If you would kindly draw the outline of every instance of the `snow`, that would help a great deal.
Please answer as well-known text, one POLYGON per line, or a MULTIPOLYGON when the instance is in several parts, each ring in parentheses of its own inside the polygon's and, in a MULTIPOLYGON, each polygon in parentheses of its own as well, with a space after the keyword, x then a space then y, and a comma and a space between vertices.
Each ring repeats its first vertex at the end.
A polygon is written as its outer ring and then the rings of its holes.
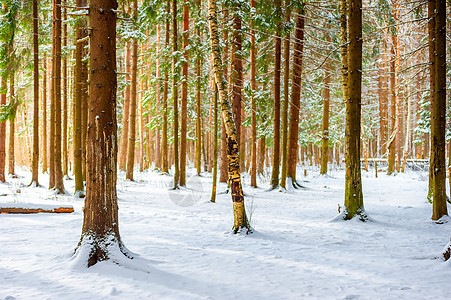
MULTIPOLYGON (((194 170, 190 168, 187 180, 188 187, 172 191, 172 177, 149 171, 143 173, 135 172, 135 182, 125 181, 123 172, 119 174, 118 185, 120 232, 125 246, 133 253, 134 259, 130 260, 120 253, 113 252, 114 262, 103 262, 87 269, 79 258, 72 255, 80 239, 83 215, 83 200, 70 195, 58 195, 46 189, 48 177, 41 175, 39 180, 43 187, 34 188, 21 186, 31 182, 31 173, 20 170, 21 179, 8 178, 8 184, 0 184, 0 202, 74 206, 76 213, 66 214, 0 215, 0 299, 272 299, 449 299, 451 295, 451 264, 436 258, 451 238, 451 223, 437 224, 431 221, 432 207, 426 200, 427 184, 427 172, 410 172, 389 177, 379 171, 379 178, 362 170, 365 208, 371 221, 363 223, 357 220, 345 221, 332 221, 338 214, 337 207, 344 204, 344 170, 333 170, 326 176, 316 176, 319 172, 313 169, 308 170, 309 177, 301 177, 302 189, 277 190, 269 191, 269 176, 260 179, 258 189, 249 188, 250 178, 245 174, 246 209, 255 233, 248 235, 236 235, 229 233, 233 223, 232 202, 224 184, 219 184, 216 203, 210 203, 211 174, 194 175, 194 170)), ((65 180, 66 190, 73 192, 74 180, 65 180)))

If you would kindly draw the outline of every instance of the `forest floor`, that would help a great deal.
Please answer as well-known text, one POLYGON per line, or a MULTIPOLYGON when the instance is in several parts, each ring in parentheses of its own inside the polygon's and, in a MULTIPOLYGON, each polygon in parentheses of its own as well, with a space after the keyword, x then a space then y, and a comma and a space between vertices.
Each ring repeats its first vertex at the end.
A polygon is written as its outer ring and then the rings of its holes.
MULTIPOLYGON (((390 177, 381 172, 377 179, 372 172, 363 172, 364 201, 366 210, 372 221, 364 223, 357 221, 330 221, 338 214, 337 207, 344 202, 344 170, 331 170, 328 176, 318 176, 318 170, 309 169, 307 177, 300 177, 305 189, 285 191, 267 191, 270 177, 260 178, 260 189, 249 188, 249 177, 245 175, 246 208, 254 230, 252 235, 230 234, 233 218, 231 195, 223 193, 227 186, 219 184, 216 204, 210 203, 211 174, 206 173, 201 177, 193 176, 194 170, 190 169, 186 187, 177 191, 170 191, 172 177, 151 171, 135 174, 135 182, 125 181, 123 172, 119 174, 118 187, 120 230, 123 242, 135 255, 135 259, 119 264, 104 262, 87 269, 71 256, 80 238, 83 218, 83 200, 70 195, 56 195, 47 189, 47 176, 41 175, 42 188, 23 187, 30 182, 30 172, 20 171, 18 179, 8 178, 8 183, 0 185, 0 203, 14 202, 18 204, 73 205, 76 213, 68 214, 36 214, 28 215, 0 214, 0 299, 261 299, 451 299, 451 264, 435 258, 451 238, 451 222, 440 225, 431 222, 431 206, 426 200, 427 172, 411 171, 390 177)), ((66 190, 73 193, 73 180, 65 180, 66 190)))

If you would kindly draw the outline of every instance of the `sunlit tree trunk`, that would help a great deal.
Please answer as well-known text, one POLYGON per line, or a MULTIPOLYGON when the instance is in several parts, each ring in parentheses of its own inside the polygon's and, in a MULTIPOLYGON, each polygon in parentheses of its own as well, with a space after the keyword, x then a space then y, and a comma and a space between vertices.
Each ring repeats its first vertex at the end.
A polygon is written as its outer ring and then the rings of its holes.
MULTIPOLYGON (((62 132, 62 157, 63 159, 62 164, 62 168, 63 176, 68 176, 68 158, 67 139, 68 139, 67 135, 68 131, 68 79, 67 62, 67 58, 68 54, 66 54, 63 59, 62 80, 63 78, 63 88, 62 90, 63 94, 62 113, 63 111, 62 132)), ((65 22, 67 19, 67 15, 66 8, 64 8, 63 19, 64 23, 63 24, 63 47, 66 48, 67 46, 67 22, 65 22)), ((64 4, 67 2, 64 0, 64 4)))
POLYGON ((9 121, 9 141, 8 162, 8 174, 15 176, 15 144, 14 140, 15 136, 15 121, 16 109, 17 109, 16 105, 14 81, 15 73, 12 69, 10 75, 9 73, 10 85, 9 89, 10 93, 10 102, 12 111, 9 113, 13 115, 12 116, 9 121))
POLYGON ((118 253, 129 254, 120 239, 118 223, 118 211, 116 185, 117 171, 117 151, 116 94, 116 16, 117 2, 113 0, 90 0, 90 24, 93 29, 91 35, 90 49, 91 61, 90 68, 93 75, 90 82, 89 113, 88 130, 87 134, 88 140, 87 154, 89 163, 87 167, 86 194, 84 213, 84 219, 81 238, 76 255, 83 255, 82 260, 86 260, 86 264, 89 268, 99 262, 111 259, 118 259, 118 253))
MULTIPOLYGON (((322 134, 321 157, 321 165, 320 174, 324 175, 327 173, 328 169, 329 145, 329 126, 330 104, 330 84, 331 80, 330 76, 330 64, 327 60, 324 67, 325 72, 324 79, 324 92, 323 107, 322 130, 322 134)), ((327 43, 330 43, 329 35, 327 35, 326 40, 327 43)), ((328 23, 328 29, 331 27, 328 23)))
POLYGON ((216 198, 217 183, 218 163, 218 129, 218 89, 215 80, 214 81, 214 87, 215 91, 214 102, 214 116, 213 120, 214 124, 213 143, 213 182, 212 187, 211 202, 215 202, 216 198))
POLYGON ((172 14, 173 42, 173 49, 172 70, 173 80, 172 85, 173 107, 174 145, 174 153, 173 151, 174 159, 174 183, 173 187, 178 189, 179 185, 180 174, 179 163, 179 131, 178 116, 178 80, 177 75, 179 71, 177 65, 177 58, 175 54, 178 50, 177 16, 177 0, 173 0, 172 6, 173 6, 172 14))
POLYGON ((62 154, 61 150, 62 136, 61 96, 61 35, 62 31, 61 24, 61 0, 53 0, 53 63, 52 74, 52 91, 53 105, 52 114, 51 135, 50 160, 51 164, 50 167, 51 175, 50 177, 51 181, 50 188, 54 188, 59 193, 64 193, 63 177, 61 164, 62 162, 62 154))
POLYGON ((224 77, 219 36, 216 8, 216 0, 209 0, 209 20, 211 40, 211 47, 213 59, 213 69, 218 89, 219 97, 221 108, 221 114, 226 127, 228 143, 227 146, 229 163, 228 167, 229 175, 229 182, 231 189, 233 203, 234 217, 233 233, 238 233, 242 228, 246 233, 250 233, 251 229, 246 216, 244 203, 244 199, 241 182, 239 155, 237 140, 237 133, 232 114, 230 103, 228 98, 227 83, 224 77))
MULTIPOLYGON (((256 188, 257 186, 256 176, 257 172, 257 131, 256 108, 255 98, 256 88, 256 51, 255 34, 255 30, 251 29, 251 78, 251 87, 252 91, 251 106, 251 142, 252 140, 251 149, 251 186, 256 188)), ((251 0, 251 7, 255 9, 255 0, 251 0)), ((251 19, 251 28, 254 26, 251 19)))
MULTIPOLYGON (((161 34, 160 29, 160 25, 157 25, 157 34, 156 57, 156 92, 157 112, 161 115, 161 75, 160 56, 161 34)), ((161 129, 161 124, 157 127, 156 136, 156 143, 155 164, 157 168, 161 170, 162 166, 161 151, 161 135, 160 137, 161 129)))
POLYGON ((436 14, 435 19, 435 81, 434 100, 431 111, 431 119, 433 119, 431 130, 431 153, 433 153, 430 165, 430 170, 432 170, 432 186, 433 210, 432 219, 436 221, 448 214, 447 210, 446 195, 446 170, 445 151, 446 144, 445 139, 446 117, 446 0, 435 0, 435 10, 436 14))
POLYGON ((43 72, 43 82, 42 117, 43 118, 42 125, 42 161, 42 170, 44 173, 48 171, 48 153, 47 151, 48 147, 47 120, 47 89, 48 85, 47 80, 48 75, 47 74, 47 66, 48 68, 46 54, 44 54, 43 61, 43 67, 44 65, 43 72))
MULTIPOLYGON (((84 191, 83 176, 83 158, 82 160, 83 153, 82 132, 83 126, 82 122, 83 118, 83 114, 82 110, 83 106, 84 88, 86 76, 82 60, 83 56, 85 43, 80 41, 87 37, 85 27, 86 23, 83 19, 76 23, 76 35, 75 64, 75 78, 74 101, 74 116, 73 125, 74 135, 73 139, 74 145, 74 165, 73 167, 75 179, 75 194, 78 195, 84 191)), ((87 5, 86 0, 77 0, 76 5, 79 7, 84 7, 87 5)))
POLYGON ((33 145, 32 168, 32 176, 31 185, 35 186, 39 186, 39 60, 38 21, 38 0, 33 0, 33 64, 33 145))
POLYGON ((361 177, 360 164, 360 142, 361 120, 361 97, 362 67, 362 0, 349 0, 349 19, 348 28, 349 36, 348 59, 348 98, 346 102, 345 156, 346 169, 345 184, 345 210, 343 216, 346 220, 351 219, 358 215, 361 221, 365 221, 366 217, 364 209, 361 177))
POLYGON ((299 120, 299 112, 301 88, 302 62, 303 58, 304 36, 304 10, 302 9, 297 11, 297 16, 295 30, 293 60, 293 72, 291 94, 291 100, 289 124, 287 166, 287 176, 291 181, 294 188, 299 186, 296 181, 296 165, 298 153, 298 142, 299 120))
MULTIPOLYGON (((276 189, 279 185, 279 178, 280 156, 280 84, 281 62, 281 35, 280 37, 281 24, 277 24, 277 28, 275 38, 275 54, 274 77, 274 89, 273 124, 274 128, 273 139, 272 164, 271 189, 276 189)), ((277 11, 277 15, 281 13, 281 0, 275 0, 275 7, 277 11)))
POLYGON ((121 139, 119 153, 119 169, 125 171, 126 171, 127 161, 127 154, 129 138, 129 133, 130 101, 131 91, 130 87, 131 79, 130 81, 131 75, 130 77, 131 71, 131 49, 130 44, 128 41, 126 44, 125 71, 126 75, 125 76, 126 82, 127 84, 125 88, 125 93, 123 103, 123 111, 122 122, 121 139))
MULTIPOLYGON (((168 113, 168 106, 167 108, 168 100, 168 86, 169 76, 168 69, 169 68, 165 67, 164 72, 164 79, 163 102, 163 112, 162 110, 163 118, 162 141, 162 169, 163 173, 168 173, 168 142, 168 119, 167 121, 168 113)), ((170 39, 169 30, 170 32, 170 21, 169 17, 170 13, 170 4, 171 0, 167 0, 166 5, 166 9, 165 32, 165 45, 167 49, 169 47, 170 39)))
MULTIPOLYGON (((219 182, 223 182, 223 183, 227 182, 228 176, 228 172, 227 143, 227 135, 225 126, 224 122, 221 117, 221 152, 220 157, 221 155, 220 162, 220 175, 219 182)), ((228 31, 227 26, 224 26, 223 31, 223 39, 225 46, 223 49, 223 54, 224 70, 223 68, 224 75, 226 82, 228 79, 228 67, 227 62, 229 50, 229 44, 228 31)), ((227 4, 223 4, 223 19, 227 22, 228 21, 229 13, 227 7, 224 7, 227 4)))
MULTIPOLYGON (((435 10, 436 0, 428 0, 428 50, 429 72, 429 79, 430 101, 430 106, 431 112, 435 102, 435 74, 436 76, 435 67, 435 53, 436 49, 435 42, 435 10)), ((429 176, 428 193, 427 198, 432 204, 433 198, 433 173, 431 168, 429 168, 429 176)), ((426 135, 425 142, 425 152, 428 153, 430 149, 428 148, 429 142, 426 135)), ((430 150, 430 162, 435 160, 434 156, 435 152, 430 150)), ((433 118, 431 113, 430 125, 432 129, 435 125, 434 124, 435 119, 433 118)))
MULTIPOLYGON (((132 55, 131 76, 130 99, 129 127, 128 137, 127 154, 126 179, 133 181, 133 177, 135 154, 136 123, 137 97, 137 70, 138 48, 138 42, 136 37, 132 41, 132 55)), ((133 19, 136 20, 138 19, 138 11, 137 0, 133 1, 133 19)))
POLYGON ((187 133, 187 113, 188 91, 188 63, 189 55, 187 47, 189 46, 189 5, 187 1, 188 0, 184 0, 183 5, 183 43, 184 61, 182 65, 182 72, 183 80, 182 78, 181 111, 181 128, 180 132, 181 136, 180 145, 180 185, 185 187, 186 183, 186 165, 187 147, 186 143, 187 133))

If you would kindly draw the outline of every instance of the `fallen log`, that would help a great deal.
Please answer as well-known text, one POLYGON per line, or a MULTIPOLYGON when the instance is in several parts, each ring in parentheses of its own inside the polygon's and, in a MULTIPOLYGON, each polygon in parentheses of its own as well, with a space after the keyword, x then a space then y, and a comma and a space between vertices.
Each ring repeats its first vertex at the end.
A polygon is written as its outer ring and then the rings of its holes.
POLYGON ((32 205, 35 207, 18 207, 11 205, 3 205, 5 206, 0 205, 0 214, 23 214, 46 213, 73 213, 75 209, 71 206, 51 207, 47 205, 42 206, 44 207, 40 207, 36 205, 32 205))

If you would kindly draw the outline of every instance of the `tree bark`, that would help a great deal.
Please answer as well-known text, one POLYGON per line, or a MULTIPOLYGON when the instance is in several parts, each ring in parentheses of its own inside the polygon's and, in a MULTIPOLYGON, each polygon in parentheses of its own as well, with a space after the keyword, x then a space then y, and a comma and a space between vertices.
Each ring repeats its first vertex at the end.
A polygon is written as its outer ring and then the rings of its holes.
POLYGON ((189 55, 187 47, 189 46, 189 5, 187 1, 188 0, 184 0, 183 5, 183 41, 184 61, 182 65, 182 72, 183 80, 182 78, 181 111, 181 128, 180 132, 181 136, 180 145, 180 186, 186 186, 186 160, 187 152, 186 148, 187 128, 187 113, 188 91, 188 63, 189 55))
POLYGON ((33 64, 33 131, 33 145, 32 168, 32 180, 31 185, 35 186, 39 186, 39 47, 38 34, 39 36, 38 27, 38 0, 33 0, 33 64))
MULTIPOLYGON (((276 189, 279 185, 279 178, 280 156, 280 84, 281 62, 281 37, 280 33, 281 29, 281 25, 280 22, 277 26, 275 38, 275 52, 274 81, 274 94, 273 119, 274 133, 273 139, 272 166, 271 185, 271 189, 276 189)), ((279 15, 281 11, 281 0, 275 0, 275 5, 279 15)))
POLYGON ((131 49, 130 44, 128 41, 126 44, 125 71, 126 75, 125 76, 126 83, 125 92, 123 103, 122 125, 121 136, 120 148, 119 153, 119 169, 125 171, 126 171, 127 161, 127 154, 129 137, 130 103, 130 97, 131 93, 130 89, 131 79, 130 81, 131 67, 131 49))
POLYGON ((15 174, 15 140, 14 142, 15 134, 15 126, 16 104, 14 82, 15 73, 12 69, 9 75, 10 83, 10 103, 12 111, 9 113, 13 115, 9 122, 9 140, 8 163, 8 174, 14 177, 18 177, 15 174))
MULTIPOLYGON (((160 54, 161 36, 160 29, 160 25, 157 25, 157 34, 156 57, 156 93, 157 111, 160 115, 161 111, 161 77, 160 54)), ((155 163, 157 167, 160 171, 162 167, 161 148, 161 127, 160 124, 157 128, 156 135, 155 163)))
MULTIPOLYGON (((126 179, 133 181, 134 162, 135 156, 136 123, 137 97, 137 69, 138 47, 138 41, 136 37, 132 41, 132 55, 131 76, 130 99, 129 127, 127 149, 127 158, 126 175, 126 179)), ((133 1, 133 19, 137 21, 138 13, 137 0, 133 1)))
POLYGON ((211 202, 215 203, 216 197, 217 184, 218 162, 218 128, 218 89, 215 81, 214 83, 215 94, 214 97, 214 116, 213 120, 214 124, 213 145, 213 182, 212 187, 211 202))
MULTIPOLYGON (((228 176, 228 172, 227 167, 228 169, 227 146, 227 135, 225 125, 223 120, 221 118, 221 148, 220 171, 220 175, 219 182, 227 182, 228 176)), ((228 64, 227 64, 229 49, 229 45, 228 30, 227 26, 224 26, 223 31, 223 40, 225 44, 223 51, 223 55, 224 69, 223 68, 224 75, 226 82, 228 79, 228 64)), ((223 18, 226 22, 228 21, 229 13, 227 8, 224 3, 223 12, 223 18)))
MULTIPOLYGON (((84 88, 86 76, 82 60, 85 46, 84 42, 76 42, 75 59, 75 80, 74 103, 74 118, 73 122, 74 134, 74 167, 73 165, 75 180, 75 194, 81 196, 84 190, 83 177, 83 158, 82 160, 83 153, 82 132, 83 126, 82 122, 83 118, 83 114, 82 110, 83 106, 84 88)), ((86 20, 80 20, 76 25, 76 41, 81 40, 87 36, 87 33, 85 29, 86 24, 86 20)), ((87 4, 86 0, 77 0, 76 5, 79 7, 85 7, 87 4)))
POLYGON ((173 78, 172 87, 173 104, 174 106, 173 110, 174 142, 174 179, 173 188, 176 189, 179 187, 180 172, 179 165, 179 138, 178 109, 178 80, 177 75, 179 72, 177 65, 177 58, 175 54, 178 50, 177 16, 177 0, 173 0, 172 4, 173 8, 172 13, 173 42, 173 48, 172 71, 173 78))
MULTIPOLYGON (((6 182, 5 174, 6 154, 6 122, 0 122, 0 182, 4 183, 5 182, 6 182)), ((2 92, 0 95, 0 105, 6 105, 6 104, 7 82, 5 77, 1 77, 1 88, 2 92)))
MULTIPOLYGON (((67 77, 68 79, 67 62, 67 55, 65 55, 63 59, 63 67, 62 72, 63 84, 63 88, 62 90, 63 94, 62 113, 63 111, 62 132, 62 159, 63 157, 62 166, 62 171, 63 177, 68 175, 68 152, 67 145, 68 135, 67 137, 68 131, 68 82, 67 77)), ((68 23, 64 22, 63 27, 63 45, 66 49, 67 45, 67 38, 68 40, 67 31, 67 24, 68 23)), ((63 17, 65 22, 67 19, 67 13, 66 8, 64 8, 63 17)), ((64 4, 66 4, 66 0, 64 0, 64 4)))
POLYGON ((116 16, 117 2, 113 0, 90 0, 90 24, 92 28, 90 47, 91 59, 90 69, 93 75, 90 82, 89 115, 87 138, 89 146, 87 150, 88 159, 87 172, 86 194, 82 235, 77 251, 79 255, 87 255, 85 264, 89 267, 101 261, 111 259, 118 259, 117 254, 121 252, 129 257, 129 253, 120 240, 118 221, 118 210, 116 186, 117 170, 117 151, 116 94, 117 81, 116 76, 116 16), (83 252, 82 248, 87 248, 83 252))
MULTIPOLYGON (((435 74, 436 76, 435 67, 435 53, 436 49, 435 40, 435 28, 436 24, 435 17, 435 12, 436 0, 428 0, 428 49, 429 71, 429 80, 430 100, 431 118, 430 123, 431 129, 435 126, 434 123, 435 120, 432 116, 432 109, 435 104, 435 74)), ((429 179, 427 199, 432 203, 433 199, 433 171, 430 166, 429 171, 429 179)), ((427 136, 426 134, 425 141, 425 153, 430 153, 430 162, 434 161, 434 157, 435 152, 428 148, 429 145, 427 136)))
POLYGON ((432 220, 439 221, 443 216, 448 215, 446 199, 446 170, 445 151, 446 144, 445 139, 446 117, 446 0, 435 0, 435 10, 436 14, 435 19, 435 87, 434 100, 431 112, 431 119, 434 120, 431 129, 431 153, 433 153, 431 161, 430 170, 432 170, 432 178, 433 188, 432 192, 433 198, 433 209, 432 220))
POLYGON ((348 220, 353 218, 358 215, 361 221, 365 221, 367 218, 364 209, 360 165, 360 141, 361 119, 361 94, 362 72, 362 0, 349 0, 349 23, 348 27, 349 37, 348 60, 348 99, 346 102, 346 118, 345 141, 345 159, 346 165, 345 188, 345 210, 343 215, 343 219, 348 220))
MULTIPOLYGON (((251 102, 251 129, 252 135, 251 142, 252 140, 251 149, 251 186, 255 188, 257 187, 257 182, 256 178, 257 170, 257 130, 256 107, 255 99, 256 87, 256 55, 255 30, 251 29, 251 78, 251 87, 252 91, 251 102)), ((255 0, 251 0, 251 7, 255 9, 255 0)), ((253 19, 251 19, 251 28, 253 27, 253 19)))
POLYGON ((247 233, 252 232, 246 216, 243 192, 241 182, 239 155, 237 140, 237 133, 235 124, 233 118, 230 103, 228 98, 227 83, 224 77, 219 37, 219 33, 216 9, 216 0, 209 0, 209 20, 211 40, 211 47, 213 59, 213 67, 215 78, 217 84, 221 108, 221 112, 226 128, 228 141, 227 146, 229 163, 228 167, 229 175, 229 183, 231 188, 234 214, 234 221, 233 232, 236 233, 243 229, 247 233))
MULTIPOLYGON (((164 72, 164 79, 163 102, 163 118, 162 141, 162 172, 167 174, 169 169, 168 164, 168 119, 167 121, 168 113, 168 109, 167 105, 168 99, 168 88, 169 78, 168 69, 169 68, 165 67, 164 72)), ((166 5, 166 9, 165 32, 165 45, 167 49, 169 47, 170 39, 169 30, 170 32, 170 21, 169 17, 170 13, 170 6, 171 0, 167 0, 166 5)))
POLYGON ((301 89, 302 62, 303 58, 304 36, 304 10, 302 9, 298 11, 298 13, 295 28, 295 37, 293 59, 293 73, 291 95, 291 99, 288 140, 287 172, 287 176, 291 181, 295 188, 300 186, 296 181, 296 165, 298 153, 298 142, 299 120, 299 112, 301 89))
MULTIPOLYGON (((321 157, 321 165, 320 174, 324 175, 328 172, 329 144, 329 127, 330 105, 330 84, 331 80, 330 76, 330 64, 329 60, 327 60, 324 67, 325 74, 324 77, 324 94, 323 107, 322 130, 322 134, 321 157)), ((328 44, 330 43, 330 37, 328 33, 326 33, 326 39, 325 39, 328 44)), ((330 30, 330 23, 327 24, 327 29, 330 30)))
POLYGON ((43 150, 42 153, 42 170, 44 173, 48 171, 48 141, 47 136, 48 138, 47 129, 47 89, 48 85, 47 80, 47 66, 48 68, 47 62, 47 58, 46 54, 44 54, 43 61, 44 68, 43 81, 43 88, 42 111, 42 115, 43 119, 42 126, 42 138, 43 136, 42 145, 43 150))

